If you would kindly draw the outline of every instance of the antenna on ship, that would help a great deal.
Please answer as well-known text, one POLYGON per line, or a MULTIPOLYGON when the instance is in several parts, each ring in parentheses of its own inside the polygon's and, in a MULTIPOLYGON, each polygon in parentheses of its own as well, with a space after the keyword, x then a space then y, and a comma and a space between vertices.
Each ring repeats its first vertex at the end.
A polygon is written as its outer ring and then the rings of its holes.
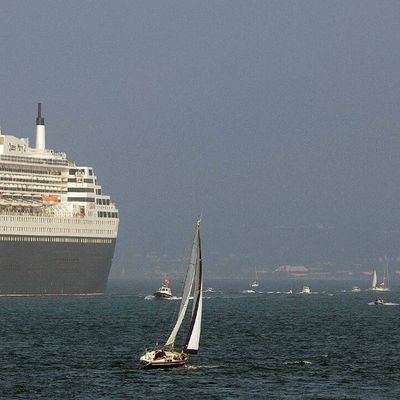
POLYGON ((38 114, 36 120, 36 149, 39 150, 45 150, 45 126, 44 119, 41 115, 41 103, 38 103, 38 114))

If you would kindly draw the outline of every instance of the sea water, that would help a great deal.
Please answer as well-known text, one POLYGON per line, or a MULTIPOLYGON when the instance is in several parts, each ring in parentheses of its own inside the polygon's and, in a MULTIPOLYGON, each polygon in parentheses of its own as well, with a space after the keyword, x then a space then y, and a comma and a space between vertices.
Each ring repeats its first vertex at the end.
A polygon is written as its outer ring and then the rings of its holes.
MULTIPOLYGON (((370 292, 352 293, 339 290, 324 290, 308 295, 289 295, 272 291, 263 291, 260 286, 256 294, 243 294, 239 291, 226 289, 206 295, 203 306, 204 314, 200 353, 191 357, 189 366, 172 370, 141 370, 137 362, 145 347, 163 342, 169 334, 179 301, 152 300, 149 291, 137 289, 123 293, 112 293, 103 296, 6 297, 0 297, 0 399, 154 399, 159 398, 188 399, 400 399, 400 363, 399 326, 400 306, 368 306, 377 294, 370 292)), ((379 294, 392 303, 400 302, 400 292, 379 294)), ((184 339, 183 333, 177 339, 181 344, 184 339)))

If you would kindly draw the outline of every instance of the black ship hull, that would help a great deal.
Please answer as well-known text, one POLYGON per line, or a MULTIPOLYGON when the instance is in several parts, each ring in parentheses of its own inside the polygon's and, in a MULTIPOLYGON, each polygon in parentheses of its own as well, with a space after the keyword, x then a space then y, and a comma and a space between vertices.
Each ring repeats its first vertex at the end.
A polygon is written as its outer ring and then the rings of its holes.
POLYGON ((105 292, 115 247, 116 239, 45 237, 37 237, 0 235, 0 295, 71 294, 100 294, 105 292))

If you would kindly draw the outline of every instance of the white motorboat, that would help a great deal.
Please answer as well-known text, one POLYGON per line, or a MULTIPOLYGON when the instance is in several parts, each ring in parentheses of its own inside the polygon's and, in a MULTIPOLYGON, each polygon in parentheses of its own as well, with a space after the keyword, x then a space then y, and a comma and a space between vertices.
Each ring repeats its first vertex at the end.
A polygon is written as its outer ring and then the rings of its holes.
POLYGON ((172 298, 173 295, 172 294, 171 288, 169 287, 170 281, 169 279, 164 279, 164 280, 161 287, 153 294, 156 299, 168 299, 172 298))
POLYGON ((310 294, 311 292, 310 287, 308 286, 303 286, 302 291, 301 289, 300 294, 310 294))

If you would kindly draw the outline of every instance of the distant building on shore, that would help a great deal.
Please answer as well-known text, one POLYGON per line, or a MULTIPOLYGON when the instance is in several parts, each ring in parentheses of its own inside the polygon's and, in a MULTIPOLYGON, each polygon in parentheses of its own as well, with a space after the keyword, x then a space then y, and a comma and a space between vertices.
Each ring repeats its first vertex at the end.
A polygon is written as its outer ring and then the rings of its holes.
POLYGON ((277 273, 287 273, 297 275, 305 275, 309 273, 309 269, 308 269, 304 266, 284 265, 280 265, 282 266, 279 266, 272 272, 277 273))

